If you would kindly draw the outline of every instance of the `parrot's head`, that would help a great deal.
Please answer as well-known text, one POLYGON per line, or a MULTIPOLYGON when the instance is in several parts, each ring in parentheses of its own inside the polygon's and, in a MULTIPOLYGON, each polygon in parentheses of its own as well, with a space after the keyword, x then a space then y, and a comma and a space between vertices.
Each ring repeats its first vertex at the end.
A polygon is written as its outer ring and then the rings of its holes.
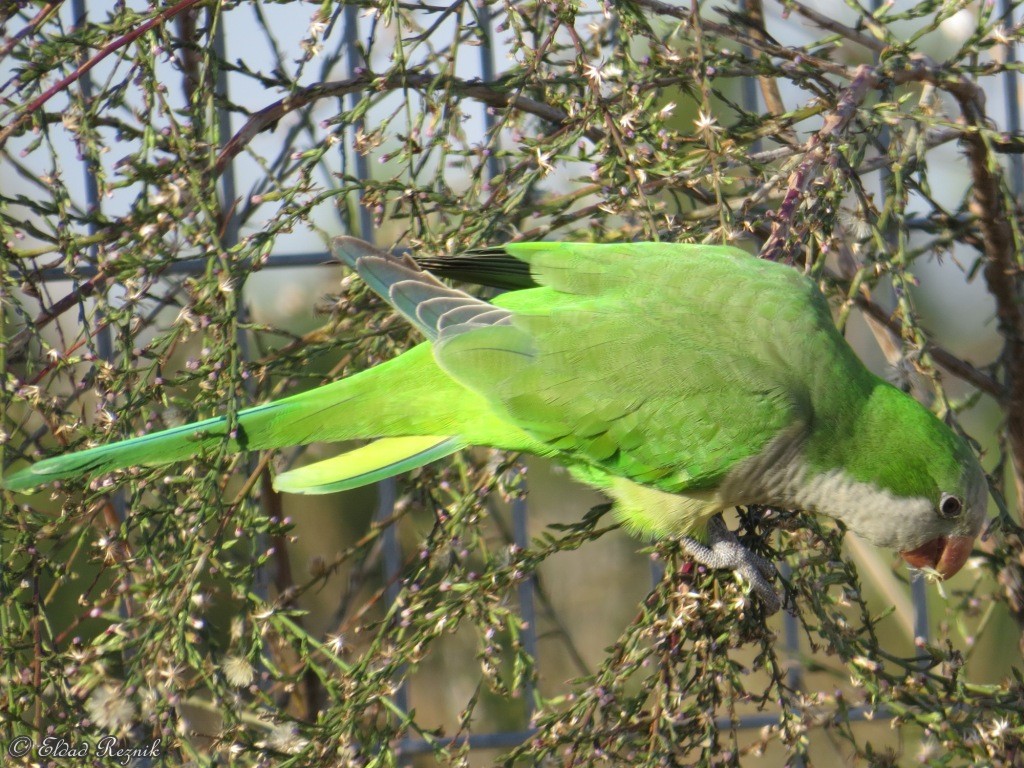
POLYGON ((902 550, 900 554, 907 564, 915 568, 930 568, 937 571, 943 579, 948 579, 964 566, 985 520, 985 514, 988 508, 988 484, 985 479, 985 473, 973 454, 960 479, 941 492, 928 522, 928 540, 920 546, 902 550))
POLYGON ((960 472, 937 483, 938 490, 929 501, 933 503, 922 521, 922 535, 925 539, 921 544, 900 549, 900 554, 910 567, 932 569, 948 580, 960 570, 968 558, 986 517, 988 496, 988 487, 984 471, 968 446, 964 443, 961 451, 957 451, 960 462, 960 472))
POLYGON ((933 570, 945 579, 953 576, 965 565, 984 523, 988 505, 988 487, 984 471, 968 442, 914 399, 889 385, 878 385, 861 417, 860 429, 847 456, 845 480, 827 500, 838 507, 833 515, 845 521, 849 528, 878 546, 897 550, 910 567, 933 570))

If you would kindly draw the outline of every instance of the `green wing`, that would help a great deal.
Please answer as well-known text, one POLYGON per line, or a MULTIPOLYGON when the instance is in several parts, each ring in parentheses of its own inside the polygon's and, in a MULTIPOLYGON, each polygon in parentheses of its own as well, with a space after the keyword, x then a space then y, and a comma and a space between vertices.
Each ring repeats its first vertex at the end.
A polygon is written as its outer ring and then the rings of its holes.
POLYGON ((504 294, 490 304, 444 286, 406 260, 395 259, 355 241, 340 240, 338 253, 432 339, 437 364, 465 387, 479 394, 503 417, 571 462, 578 462, 670 492, 697 491, 716 486, 737 463, 758 453, 777 433, 809 420, 803 341, 819 339, 826 343, 809 345, 828 351, 835 347, 835 331, 820 293, 793 269, 757 260, 733 248, 645 243, 618 245, 535 243, 506 245, 507 253, 529 265, 531 279, 542 287, 504 294), (774 339, 780 327, 803 338, 774 339))
POLYGON ((794 270, 763 262, 730 248, 642 243, 622 246, 532 243, 508 245, 508 253, 530 264, 531 276, 543 287, 503 295, 493 302, 513 312, 510 322, 439 338, 434 350, 438 364, 459 381, 498 405, 501 413, 534 437, 619 475, 672 492, 695 491, 716 486, 737 463, 758 453, 779 431, 806 420, 808 396, 796 360, 787 352, 793 340, 773 341, 781 314, 809 317, 807 333, 818 333, 816 313, 808 313, 808 284, 794 270))

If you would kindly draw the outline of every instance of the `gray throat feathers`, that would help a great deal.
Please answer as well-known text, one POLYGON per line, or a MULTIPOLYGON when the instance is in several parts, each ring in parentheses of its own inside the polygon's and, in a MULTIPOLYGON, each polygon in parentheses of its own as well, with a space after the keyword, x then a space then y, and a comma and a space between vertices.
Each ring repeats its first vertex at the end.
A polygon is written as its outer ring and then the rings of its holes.
POLYGON ((790 428, 774 438, 761 453, 745 461, 728 475, 718 490, 719 496, 725 507, 758 503, 785 509, 798 509, 826 515, 839 520, 877 546, 900 548, 908 545, 901 533, 902 526, 893 524, 893 520, 904 520, 913 530, 913 520, 932 515, 931 502, 923 498, 901 498, 871 483, 855 480, 839 468, 820 473, 812 472, 805 458, 806 432, 801 428, 790 428))

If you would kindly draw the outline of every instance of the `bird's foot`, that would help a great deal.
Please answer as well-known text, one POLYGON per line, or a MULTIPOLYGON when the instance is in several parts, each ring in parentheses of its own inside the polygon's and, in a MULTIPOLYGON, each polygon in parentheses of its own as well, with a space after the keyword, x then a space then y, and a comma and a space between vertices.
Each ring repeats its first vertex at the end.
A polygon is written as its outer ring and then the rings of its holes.
POLYGON ((771 583, 777 575, 777 571, 771 562, 746 548, 726 525, 721 515, 717 515, 708 522, 708 544, 703 544, 689 537, 682 537, 681 543, 684 550, 694 561, 711 569, 727 569, 736 572, 751 584, 752 589, 760 598, 764 604, 766 614, 770 615, 776 613, 781 607, 780 598, 771 583))

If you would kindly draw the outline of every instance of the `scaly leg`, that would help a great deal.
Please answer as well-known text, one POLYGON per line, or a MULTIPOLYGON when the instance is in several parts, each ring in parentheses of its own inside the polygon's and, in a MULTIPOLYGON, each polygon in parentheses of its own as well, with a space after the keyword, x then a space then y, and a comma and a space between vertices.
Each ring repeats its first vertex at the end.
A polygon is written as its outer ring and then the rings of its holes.
POLYGON ((771 562, 752 552, 741 544, 736 535, 728 529, 721 515, 716 515, 708 522, 708 545, 703 544, 689 537, 684 537, 680 540, 684 550, 694 561, 711 569, 727 569, 736 572, 751 584, 753 590, 764 603, 766 614, 771 615, 781 609, 781 601, 771 582, 778 573, 771 562))

